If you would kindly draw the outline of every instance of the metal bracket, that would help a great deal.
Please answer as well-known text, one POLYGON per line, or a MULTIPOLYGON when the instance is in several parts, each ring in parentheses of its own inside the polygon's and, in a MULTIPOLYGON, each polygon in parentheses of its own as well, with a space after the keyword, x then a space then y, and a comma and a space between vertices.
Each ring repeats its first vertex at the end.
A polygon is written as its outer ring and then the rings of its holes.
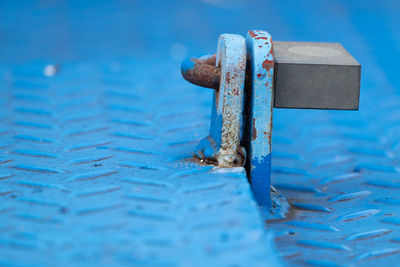
POLYGON ((274 61, 273 45, 271 36, 267 32, 261 31, 249 31, 246 38, 248 68, 249 76, 249 83, 246 89, 246 129, 247 133, 244 141, 247 153, 246 168, 253 192, 255 198, 261 206, 270 206, 270 196, 269 192, 270 188, 271 150, 272 122, 273 104, 274 61))
POLYGON ((221 167, 243 166, 245 156, 244 152, 240 145, 242 126, 243 96, 246 66, 246 49, 245 40, 241 35, 224 34, 219 37, 216 61, 216 67, 221 69, 220 78, 219 90, 214 91, 213 98, 212 113, 210 131, 210 135, 202 140, 198 146, 195 153, 200 159, 209 163, 214 163, 221 167))
MULTIPOLYGON (((255 198, 260 206, 269 210, 271 206, 271 197, 270 190, 272 121, 273 107, 290 108, 335 109, 351 110, 358 109, 361 66, 340 44, 293 42, 273 42, 270 35, 263 31, 249 31, 246 38, 246 45, 243 36, 224 34, 219 37, 216 61, 213 56, 188 59, 182 65, 182 74, 185 79, 195 84, 214 89, 210 135, 201 141, 195 154, 202 161, 224 167, 238 166, 244 163, 255 198), (245 153, 242 149, 241 145, 245 146, 245 153)), ((274 192, 272 201, 279 202, 280 196, 274 192)), ((285 212, 286 207, 282 204, 280 213, 285 212)))

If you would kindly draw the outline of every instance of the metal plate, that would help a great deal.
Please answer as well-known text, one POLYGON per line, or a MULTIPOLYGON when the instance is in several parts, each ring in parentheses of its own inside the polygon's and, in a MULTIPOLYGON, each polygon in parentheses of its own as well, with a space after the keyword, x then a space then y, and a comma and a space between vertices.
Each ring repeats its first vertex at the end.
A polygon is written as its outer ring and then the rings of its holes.
POLYGON ((274 52, 276 56, 275 70, 274 107, 285 108, 337 109, 357 110, 359 103, 361 66, 340 44, 334 43, 292 42, 284 42, 274 41, 274 52))
POLYGON ((176 158, 190 156, 199 140, 208 133, 212 93, 181 80, 179 69, 183 54, 201 54, 215 50, 216 38, 223 32, 245 33, 256 25, 268 31, 278 40, 340 41, 363 65, 361 104, 358 112, 274 109, 274 131, 272 147, 272 182, 297 206, 287 222, 268 223, 265 232, 277 234, 276 245, 279 254, 288 266, 396 266, 400 259, 399 244, 399 223, 400 209, 398 205, 400 108, 398 69, 394 65, 400 58, 398 47, 399 7, 396 1, 368 3, 346 1, 278 2, 256 2, 234 1, 225 7, 222 1, 148 1, 144 2, 57 2, 42 1, 36 5, 30 2, 4 1, 0 10, 1 32, 1 143, 1 181, 0 263, 6 266, 37 265, 139 265, 184 266, 194 262, 201 266, 234 262, 244 266, 273 265, 270 239, 264 242, 255 210, 246 203, 251 203, 248 186, 234 174, 218 176, 185 164, 175 166, 176 158), (43 68, 50 63, 60 66, 58 75, 43 78, 43 68), (225 201, 223 192, 231 192, 241 199, 237 202, 225 201), (81 181, 73 177, 93 173, 100 177, 81 181), (176 217, 176 229, 165 218, 176 217), (15 169, 16 164, 29 170, 15 169), (110 170, 118 173, 106 175, 110 170))
POLYGON ((269 260, 278 265, 277 255, 272 246, 272 239, 266 235, 243 168, 221 170, 201 166, 184 158, 190 158, 200 137, 206 134, 209 120, 206 116, 198 117, 198 113, 206 114, 209 109, 198 104, 190 106, 186 105, 188 99, 207 101, 209 94, 194 90, 181 91, 184 82, 169 78, 167 85, 176 84, 166 91, 154 86, 136 87, 143 72, 137 62, 115 62, 111 64, 91 63, 63 64, 60 72, 48 78, 42 72, 51 66, 37 63, 12 68, 4 67, 9 74, 2 81, 1 129, 0 188, 0 265, 10 266, 19 265, 41 266, 46 265, 93 265, 179 266, 194 263, 204 265, 215 263, 219 265, 248 264, 258 266, 269 260), (120 71, 113 70, 116 63, 120 71))
MULTIPOLYGON (((153 59, 149 56, 129 58, 139 46, 124 45, 133 26, 124 22, 133 20, 130 12, 152 6, 96 2, 94 7, 87 1, 71 8, 72 3, 64 3, 54 6, 50 3, 28 4, 5 2, 1 12, 6 8, 8 16, 1 14, 2 36, 7 36, 7 42, 1 42, 0 93, 0 266, 210 266, 214 264, 221 266, 245 265, 262 266, 267 262, 279 266, 278 255, 273 247, 271 235, 265 232, 243 168, 228 170, 215 170, 184 159, 192 157, 197 144, 208 132, 211 97, 208 91, 188 88, 187 83, 179 78, 179 68, 173 61, 153 59), (53 50, 45 47, 68 35, 62 28, 67 23, 79 26, 69 37, 76 41, 69 44, 78 48, 67 51, 68 43, 53 50), (103 39, 107 27, 114 27, 113 35, 119 41, 114 43, 110 38, 103 39), (24 19, 11 20, 11 14, 24 14, 24 19), (25 52, 24 37, 29 39, 29 54, 25 52), (62 57, 73 58, 75 53, 79 60, 71 62, 62 57), (113 53, 123 52, 124 57, 120 59, 113 53), (14 30, 20 27, 24 34, 18 35, 14 30), (81 14, 88 20, 83 24, 81 14), (38 56, 40 60, 28 60, 38 56), (115 49, 103 49, 108 46, 115 49)), ((148 17, 139 12, 136 17, 140 23, 148 17)), ((162 39, 159 43, 164 47, 168 40, 162 39)), ((136 37, 145 32, 137 32, 136 37)))

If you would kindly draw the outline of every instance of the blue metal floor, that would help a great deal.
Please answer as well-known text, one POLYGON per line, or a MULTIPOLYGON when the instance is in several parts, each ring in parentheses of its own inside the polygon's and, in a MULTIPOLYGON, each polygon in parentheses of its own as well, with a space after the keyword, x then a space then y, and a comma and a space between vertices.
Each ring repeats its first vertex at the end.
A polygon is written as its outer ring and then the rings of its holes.
POLYGON ((81 265, 198 266, 270 266, 289 265, 344 266, 395 266, 400 259, 399 137, 400 131, 400 82, 396 62, 400 59, 399 4, 395 2, 308 1, 301 4, 203 0, 199 1, 135 1, 129 2, 79 1, 0 2, 0 266, 81 265), (183 159, 190 157, 199 140, 207 134, 210 117, 211 91, 187 84, 179 75, 180 62, 185 56, 215 52, 218 35, 222 33, 245 34, 248 29, 268 30, 274 39, 340 42, 363 66, 360 111, 354 112, 307 110, 274 110, 273 155, 273 185, 293 203, 287 220, 262 223, 244 174, 240 168, 227 172, 199 166, 183 159))

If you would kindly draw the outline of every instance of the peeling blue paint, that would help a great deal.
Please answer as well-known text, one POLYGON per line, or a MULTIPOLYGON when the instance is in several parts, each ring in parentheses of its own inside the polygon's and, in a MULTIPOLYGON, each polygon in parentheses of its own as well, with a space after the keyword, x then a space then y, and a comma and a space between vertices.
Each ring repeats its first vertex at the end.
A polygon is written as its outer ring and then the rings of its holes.
MULTIPOLYGON (((209 136, 202 140, 199 144, 196 150, 195 155, 203 160, 215 162, 219 167, 225 167, 240 166, 243 161, 240 144, 242 128, 243 95, 245 79, 246 61, 246 52, 245 41, 243 37, 239 35, 229 34, 222 34, 219 39, 218 44, 216 65, 221 68, 221 77, 219 90, 215 91, 213 95, 212 112, 209 136)), ((194 66, 189 63, 184 63, 182 67, 184 71, 194 66)))
POLYGON ((271 168, 271 153, 266 156, 261 158, 253 159, 251 162, 252 169, 251 172, 251 185, 255 199, 256 199, 259 205, 269 207, 271 203, 270 192, 270 184, 271 186, 270 174, 268 174, 271 168))
POLYGON ((251 87, 247 88, 246 96, 250 99, 245 103, 248 103, 247 112, 248 138, 250 141, 246 143, 247 157, 247 163, 246 167, 247 171, 255 198, 260 206, 269 208, 271 205, 270 186, 271 160, 271 143, 272 125, 273 93, 274 60, 271 36, 267 32, 261 31, 249 31, 246 38, 248 61, 248 67, 251 73, 251 87))

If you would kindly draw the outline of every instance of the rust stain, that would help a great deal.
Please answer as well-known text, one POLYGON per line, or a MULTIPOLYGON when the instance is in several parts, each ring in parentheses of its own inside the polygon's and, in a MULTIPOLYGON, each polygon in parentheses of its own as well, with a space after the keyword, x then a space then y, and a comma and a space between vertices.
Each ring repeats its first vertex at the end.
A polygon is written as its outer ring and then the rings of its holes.
POLYGON ((265 74, 259 73, 257 74, 256 75, 258 79, 265 77, 265 74))
POLYGON ((250 36, 253 37, 253 38, 259 36, 253 31, 249 31, 250 36))
POLYGON ((253 118, 252 134, 252 139, 253 141, 257 139, 257 131, 255 127, 256 122, 256 118, 253 118))
POLYGON ((271 146, 271 133, 263 131, 265 132, 263 132, 264 134, 266 139, 268 140, 269 146, 271 146))
POLYGON ((230 83, 230 72, 227 72, 225 78, 225 83, 230 83))
POLYGON ((214 92, 215 94, 215 101, 216 103, 215 102, 216 108, 216 109, 218 112, 219 104, 220 91, 219 90, 214 92))
POLYGON ((188 81, 199 86, 219 90, 219 88, 221 69, 215 66, 216 60, 216 56, 215 54, 210 57, 191 58, 190 61, 195 63, 193 67, 189 69, 182 70, 182 76, 188 81))
POLYGON ((239 89, 238 88, 234 88, 232 91, 233 95, 238 96, 239 96, 239 89))
POLYGON ((269 70, 274 66, 274 61, 272 60, 267 59, 262 63, 262 67, 268 71, 269 70))
POLYGON ((199 57, 201 58, 196 58, 190 59, 194 62, 200 64, 204 64, 211 65, 215 66, 216 62, 216 54, 214 54, 210 57, 205 58, 199 57))
POLYGON ((236 88, 232 90, 232 94, 236 96, 239 96, 239 89, 236 88))

